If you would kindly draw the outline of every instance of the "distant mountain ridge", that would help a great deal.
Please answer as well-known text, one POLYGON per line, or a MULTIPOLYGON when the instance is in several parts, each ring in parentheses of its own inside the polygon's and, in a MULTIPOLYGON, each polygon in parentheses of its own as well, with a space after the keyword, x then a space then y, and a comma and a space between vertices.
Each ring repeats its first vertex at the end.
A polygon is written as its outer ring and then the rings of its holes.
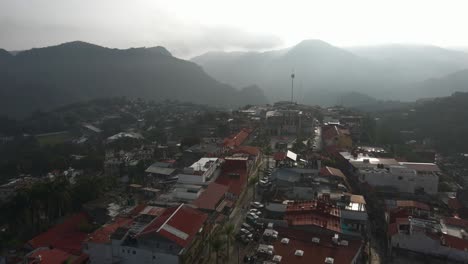
POLYGON ((377 61, 396 70, 401 75, 413 81, 420 81, 425 79, 441 77, 468 67, 468 53, 458 50, 454 50, 428 45, 414 45, 391 44, 366 47, 356 47, 346 49, 357 55, 377 61))
POLYGON ((263 104, 267 102, 261 89, 254 87, 247 88, 240 91, 226 84, 221 83, 206 74, 202 68, 194 63, 173 57, 169 51, 163 47, 121 49, 112 49, 78 41, 54 46, 23 51, 14 56, 0 50, 0 107, 1 113, 13 116, 24 116, 36 110, 47 110, 70 103, 97 98, 118 96, 139 97, 156 101, 168 99, 192 102, 217 106, 232 107, 243 105, 247 102, 263 104))
POLYGON ((460 92, 468 92, 468 67, 467 69, 455 72, 447 75, 440 78, 435 78, 429 79, 425 81, 420 84, 419 90, 429 98, 433 97, 437 97, 446 96, 447 92, 451 93, 460 92))
MULTIPOLYGON (((288 99, 290 94, 291 85, 290 74, 294 71, 296 76, 295 81, 295 92, 300 103, 314 103, 318 101, 324 104, 333 102, 337 103, 348 100, 346 95, 353 92, 373 97, 382 100, 400 100, 409 101, 424 97, 425 92, 420 89, 421 83, 430 78, 440 77, 468 67, 468 54, 461 51, 449 50, 431 46, 403 45, 391 45, 343 49, 319 40, 305 40, 294 46, 286 49, 261 52, 213 52, 195 57, 191 60, 203 67, 208 73, 218 80, 240 87, 244 86, 248 83, 254 83, 263 88, 272 101, 288 99)), ((452 89, 447 89, 445 95, 449 95, 452 89)))

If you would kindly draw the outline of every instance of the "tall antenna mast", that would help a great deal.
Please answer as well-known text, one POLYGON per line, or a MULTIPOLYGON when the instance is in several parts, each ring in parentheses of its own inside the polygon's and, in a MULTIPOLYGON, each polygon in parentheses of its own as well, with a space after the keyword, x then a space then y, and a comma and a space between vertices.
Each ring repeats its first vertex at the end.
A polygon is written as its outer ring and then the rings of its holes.
POLYGON ((295 102, 293 101, 294 91, 294 77, 295 79, 294 68, 291 75, 291 103, 295 102))

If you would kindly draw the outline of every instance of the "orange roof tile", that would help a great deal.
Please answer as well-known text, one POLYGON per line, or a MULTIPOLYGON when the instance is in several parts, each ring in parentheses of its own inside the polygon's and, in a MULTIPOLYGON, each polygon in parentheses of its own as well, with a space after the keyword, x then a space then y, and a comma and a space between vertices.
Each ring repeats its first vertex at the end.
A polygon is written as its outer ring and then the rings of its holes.
POLYGON ((179 205, 181 206, 169 208, 160 216, 153 221, 139 234, 137 236, 142 236, 150 234, 158 234, 166 238, 183 247, 187 246, 194 238, 198 232, 203 226, 208 216, 207 214, 183 204, 179 205))
POLYGON ((65 221, 61 223, 56 225, 48 230, 28 241, 28 244, 33 248, 46 247, 50 247, 57 248, 76 255, 80 255, 82 250, 81 246, 83 241, 87 238, 87 233, 80 231, 79 227, 82 223, 86 223, 90 220, 86 213, 82 212, 69 217, 65 221))
POLYGON ((224 198, 225 193, 229 190, 228 186, 213 182, 208 185, 208 186, 197 199, 193 201, 193 204, 199 208, 203 209, 214 210, 219 201, 224 198))

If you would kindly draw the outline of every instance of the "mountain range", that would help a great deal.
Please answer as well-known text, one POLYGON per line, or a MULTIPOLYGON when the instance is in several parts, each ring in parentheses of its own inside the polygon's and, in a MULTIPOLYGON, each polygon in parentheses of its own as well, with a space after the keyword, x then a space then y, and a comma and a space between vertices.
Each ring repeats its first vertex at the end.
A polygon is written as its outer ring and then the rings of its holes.
POLYGON ((423 98, 446 96, 458 91, 468 91, 468 53, 460 51, 420 45, 388 45, 365 47, 340 48, 320 40, 306 40, 288 48, 263 52, 210 52, 186 61, 175 57, 163 47, 120 49, 112 49, 78 41, 54 46, 11 53, 0 48, 0 114, 21 118, 37 110, 47 111, 60 106, 75 102, 98 98, 119 96, 138 97, 153 100, 173 99, 230 108, 248 104, 262 104, 291 98, 291 73, 294 72, 294 100, 302 103, 326 106, 338 104, 365 109, 392 108, 401 104, 397 101, 405 102, 423 98))
POLYGON ((290 73, 295 72, 294 86, 295 100, 303 103, 325 105, 335 104, 356 105, 361 101, 373 98, 375 103, 379 100, 394 100, 409 101, 417 99, 445 95, 449 95, 456 90, 468 91, 468 87, 461 85, 460 80, 452 78, 463 74, 463 70, 468 69, 468 53, 433 46, 413 45, 390 45, 363 47, 340 48, 319 40, 305 40, 294 46, 286 49, 262 52, 210 52, 191 59, 200 65, 213 77, 223 82, 239 87, 254 83, 262 88, 272 101, 290 99, 291 89, 290 73), (460 70, 460 74, 454 73, 460 70))
POLYGON ((77 41, 54 46, 23 51, 13 55, 4 50, 0 50, 0 114, 16 117, 24 117, 36 110, 46 111, 64 105, 75 102, 98 98, 122 96, 143 98, 156 101, 169 99, 227 107, 235 107, 247 104, 263 104, 267 102, 262 90, 255 86, 249 85, 241 90, 217 81, 205 73, 201 67, 192 62, 176 58, 163 47, 121 49, 112 49, 77 41))

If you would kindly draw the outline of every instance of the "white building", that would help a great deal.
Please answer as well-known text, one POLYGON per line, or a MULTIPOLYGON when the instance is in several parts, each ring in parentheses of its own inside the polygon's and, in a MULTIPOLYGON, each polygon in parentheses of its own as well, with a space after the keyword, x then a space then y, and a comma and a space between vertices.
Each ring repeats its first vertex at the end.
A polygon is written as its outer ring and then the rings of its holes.
MULTIPOLYGON (((445 226, 437 221, 426 220, 413 218, 404 219, 398 218, 396 222, 389 225, 388 235, 389 237, 389 245, 391 249, 402 249, 438 257, 447 258, 448 260, 459 261, 462 263, 468 263, 468 237, 459 236, 459 237, 447 234, 445 226)), ((460 229, 458 233, 463 233, 460 229)))
POLYGON ((208 157, 204 157, 194 163, 189 167, 184 169, 184 174, 179 175, 178 183, 193 184, 203 184, 210 180, 215 178, 219 175, 220 171, 220 166, 222 163, 221 159, 208 157))
POLYGON ((440 170, 436 164, 431 163, 398 162, 394 159, 380 158, 360 153, 353 155, 348 152, 340 152, 340 155, 350 163, 355 168, 358 178, 361 183, 366 183, 375 187, 388 187, 395 188, 398 192, 409 193, 418 193, 437 194, 440 170))
POLYGON ((403 193, 420 193, 437 194, 438 190, 438 174, 420 174, 415 170, 402 165, 392 165, 387 168, 371 168, 359 170, 359 180, 364 183, 364 182, 372 186, 387 187, 392 187, 403 193))
POLYGON ((169 195, 171 200, 175 200, 183 202, 189 202, 194 200, 198 198, 202 192, 204 187, 209 186, 207 185, 219 176, 220 172, 221 159, 204 157, 190 166, 190 167, 184 169, 184 173, 177 175, 178 180, 174 187, 175 187, 174 191, 169 195))

